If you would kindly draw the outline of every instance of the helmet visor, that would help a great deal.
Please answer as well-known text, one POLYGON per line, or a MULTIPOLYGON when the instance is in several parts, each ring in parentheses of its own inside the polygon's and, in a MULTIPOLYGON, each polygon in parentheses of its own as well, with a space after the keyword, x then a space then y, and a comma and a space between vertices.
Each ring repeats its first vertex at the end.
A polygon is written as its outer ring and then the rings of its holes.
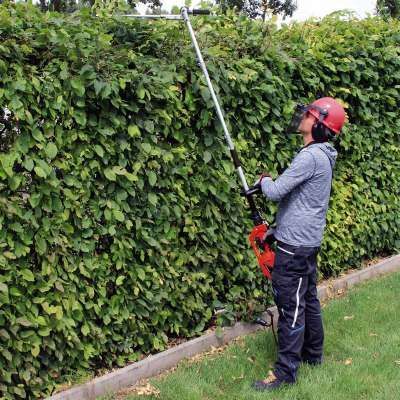
POLYGON ((297 133, 301 122, 306 112, 308 111, 309 107, 306 106, 302 104, 297 104, 293 114, 292 117, 291 121, 287 128, 285 132, 286 135, 297 133))

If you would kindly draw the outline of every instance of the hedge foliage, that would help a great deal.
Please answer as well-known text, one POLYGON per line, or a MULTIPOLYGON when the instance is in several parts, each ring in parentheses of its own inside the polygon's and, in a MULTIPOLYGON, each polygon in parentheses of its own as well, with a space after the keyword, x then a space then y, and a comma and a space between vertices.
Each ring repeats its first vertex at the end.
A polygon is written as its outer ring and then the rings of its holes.
MULTIPOLYGON (((0 7, 0 108, 2 112, 0 154, 0 269, 0 391, 4 398, 35 398, 51 392, 53 385, 71 370, 123 365, 145 353, 164 349, 169 338, 196 336, 211 323, 215 305, 225 304, 242 317, 267 304, 266 285, 246 240, 251 225, 205 83, 196 64, 185 26, 179 23, 129 21, 122 18, 94 18, 84 13, 67 17, 55 14, 42 14, 27 5, 0 7)), ((295 102, 307 102, 323 94, 340 98, 348 105, 349 122, 340 143, 327 230, 321 256, 321 269, 325 275, 337 274, 343 268, 360 264, 360 260, 399 248, 400 182, 399 165, 400 22, 371 18, 360 21, 339 16, 277 29, 273 25, 264 28, 257 22, 234 16, 223 19, 199 19, 194 22, 211 74, 217 86, 229 124, 250 181, 265 169, 275 175, 289 163, 301 140, 296 136, 282 136, 295 102)), ((270 221, 277 206, 259 199, 270 221)))

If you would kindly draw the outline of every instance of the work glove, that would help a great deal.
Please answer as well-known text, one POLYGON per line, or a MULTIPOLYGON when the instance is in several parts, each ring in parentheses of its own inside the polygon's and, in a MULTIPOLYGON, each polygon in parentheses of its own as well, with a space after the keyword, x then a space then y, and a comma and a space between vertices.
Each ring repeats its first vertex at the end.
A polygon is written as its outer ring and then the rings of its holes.
POLYGON ((263 178, 267 177, 271 177, 272 176, 268 173, 262 173, 260 176, 253 185, 253 188, 257 188, 257 187, 261 189, 261 185, 263 178))
POLYGON ((263 173, 257 180, 252 187, 251 186, 247 192, 244 192, 240 193, 244 196, 252 195, 261 193, 262 192, 261 185, 262 179, 268 176, 268 177, 272 177, 267 173, 263 173))

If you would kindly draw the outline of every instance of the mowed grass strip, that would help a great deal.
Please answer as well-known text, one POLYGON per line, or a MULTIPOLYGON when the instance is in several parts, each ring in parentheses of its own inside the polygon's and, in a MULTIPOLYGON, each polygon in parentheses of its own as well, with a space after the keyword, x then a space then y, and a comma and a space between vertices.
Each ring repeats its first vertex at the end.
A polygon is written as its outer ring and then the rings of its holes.
MULTIPOLYGON (((323 309, 325 332, 325 361, 322 367, 301 366, 297 384, 283 388, 273 393, 256 392, 250 387, 253 381, 264 377, 272 366, 276 356, 276 347, 271 333, 265 331, 246 337, 227 347, 225 351, 203 357, 196 361, 190 360, 181 362, 175 371, 158 378, 150 379, 150 384, 160 393, 144 397, 147 399, 178 400, 238 400, 261 399, 320 400, 367 399, 400 400, 400 272, 364 284, 348 292, 344 297, 332 300, 323 309)), ((132 394, 118 395, 108 398, 132 400, 144 399, 143 395, 132 394)), ((143 390, 146 394, 152 390, 143 390)))

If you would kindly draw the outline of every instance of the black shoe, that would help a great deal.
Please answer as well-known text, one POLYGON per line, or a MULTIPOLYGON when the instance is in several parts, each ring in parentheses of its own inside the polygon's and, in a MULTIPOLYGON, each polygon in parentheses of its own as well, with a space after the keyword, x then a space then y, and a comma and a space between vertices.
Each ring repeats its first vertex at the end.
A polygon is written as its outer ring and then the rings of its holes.
POLYGON ((269 391, 274 390, 280 387, 285 384, 286 384, 286 382, 279 379, 275 376, 273 372, 269 372, 269 376, 266 379, 257 381, 253 383, 252 387, 256 390, 261 391, 269 391))

